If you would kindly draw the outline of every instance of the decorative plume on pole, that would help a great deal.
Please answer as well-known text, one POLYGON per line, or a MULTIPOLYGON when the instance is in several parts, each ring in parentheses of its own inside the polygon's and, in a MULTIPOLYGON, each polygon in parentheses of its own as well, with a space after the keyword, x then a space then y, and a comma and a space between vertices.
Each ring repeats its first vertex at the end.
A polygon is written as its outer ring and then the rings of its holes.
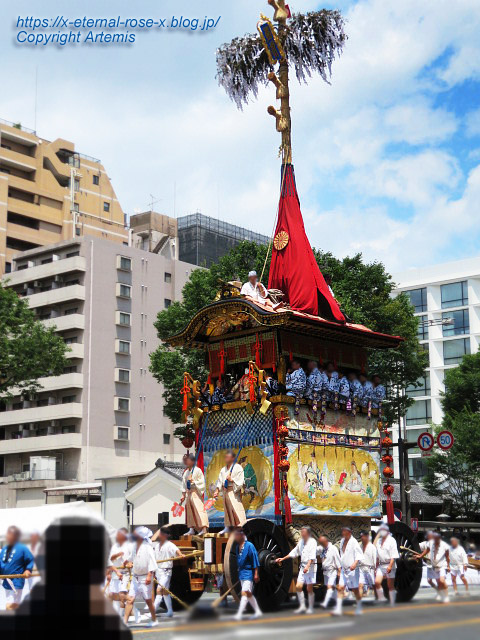
POLYGON ((298 82, 304 82, 315 73, 319 73, 323 80, 328 84, 334 59, 340 55, 347 37, 344 31, 344 19, 337 10, 324 10, 303 14, 295 14, 291 17, 284 0, 267 0, 275 11, 273 20, 278 24, 277 33, 266 17, 262 15, 257 26, 258 34, 237 38, 217 49, 217 80, 240 110, 253 97, 257 98, 259 85, 267 85, 270 80, 276 87, 277 97, 281 102, 280 111, 272 106, 267 110, 276 120, 276 128, 282 135, 281 152, 285 163, 291 163, 291 128, 289 98, 289 66, 294 67, 298 82), (274 66, 279 63, 278 76, 274 70, 274 66))

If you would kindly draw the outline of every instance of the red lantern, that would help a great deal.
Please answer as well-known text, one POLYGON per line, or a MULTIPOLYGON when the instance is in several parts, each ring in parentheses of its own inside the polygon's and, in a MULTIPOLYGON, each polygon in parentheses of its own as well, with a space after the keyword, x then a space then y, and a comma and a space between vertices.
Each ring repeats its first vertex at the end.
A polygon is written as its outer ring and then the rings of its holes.
POLYGON ((281 438, 287 437, 289 432, 288 429, 289 428, 285 425, 279 425, 277 429, 277 435, 281 438))
POLYGON ((281 446, 279 446, 278 453, 279 451, 279 456, 282 458, 284 458, 288 456, 288 447, 283 445, 281 446))
POLYGON ((390 437, 386 437, 382 439, 382 446, 385 448, 392 446, 393 442, 390 437))
POLYGON ((394 492, 394 487, 391 485, 386 485, 383 487, 383 491, 384 495, 389 496, 391 496, 394 492))
POLYGON ((382 462, 386 464, 390 464, 393 462, 393 458, 391 455, 387 454, 386 454, 382 456, 382 462))
POLYGON ((290 468, 290 464, 288 460, 280 460, 278 464, 278 467, 281 472, 288 472, 289 468, 290 468))
POLYGON ((394 471, 390 466, 389 468, 388 466, 383 469, 383 475, 388 478, 389 478, 393 477, 394 473, 394 471))
POLYGON ((190 449, 193 445, 194 444, 194 440, 192 436, 190 435, 188 435, 184 437, 181 442, 186 449, 190 449))

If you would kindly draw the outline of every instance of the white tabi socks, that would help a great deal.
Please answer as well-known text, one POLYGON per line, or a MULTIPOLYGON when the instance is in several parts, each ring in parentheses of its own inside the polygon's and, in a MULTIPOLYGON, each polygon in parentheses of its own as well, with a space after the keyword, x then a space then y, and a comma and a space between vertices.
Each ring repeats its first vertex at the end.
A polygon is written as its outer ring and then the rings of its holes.
POLYGON ((254 618, 258 618, 258 617, 262 616, 262 613, 255 597, 252 595, 249 599, 248 597, 248 602, 252 607, 254 610, 254 618))
POLYGON ((396 598, 396 591, 392 590, 393 591, 389 591, 390 606, 395 606, 396 598))
POLYGON ((248 600, 246 596, 242 595, 241 598, 238 611, 234 618, 237 620, 241 620, 243 614, 245 610, 248 603, 248 600))
POLYGON ((133 606, 133 611, 135 622, 136 624, 140 623, 141 619, 141 615, 135 604, 133 606))
POLYGON ((308 608, 306 613, 309 614, 313 614, 314 612, 314 605, 315 595, 312 591, 312 593, 307 593, 308 599, 308 608))
POLYGON ((161 595, 157 595, 155 598, 154 603, 154 607, 156 611, 159 607, 161 603, 163 596, 161 595))
POLYGON ((299 608, 294 612, 296 613, 302 613, 306 611, 305 601, 305 597, 303 591, 298 591, 297 594, 299 604, 299 608))
POLYGON ((363 611, 362 604, 361 600, 357 600, 356 606, 355 615, 363 615, 363 611))
POLYGON ((116 600, 112 601, 112 602, 114 610, 121 616, 122 614, 120 606, 121 605, 120 601, 116 600))
POLYGON ((165 595, 163 596, 167 611, 167 616, 172 618, 173 614, 172 599, 170 595, 165 595))
POLYGON ((381 602, 386 601, 386 599, 384 593, 383 588, 376 588, 376 592, 378 597, 378 601, 381 602))
POLYGON ((339 597, 338 596, 335 608, 332 612, 332 615, 338 616, 342 615, 342 611, 343 599, 339 597))
POLYGON ((331 589, 327 589, 326 592, 325 597, 320 606, 324 608, 327 608, 328 603, 331 597, 333 597, 334 592, 335 591, 331 589))

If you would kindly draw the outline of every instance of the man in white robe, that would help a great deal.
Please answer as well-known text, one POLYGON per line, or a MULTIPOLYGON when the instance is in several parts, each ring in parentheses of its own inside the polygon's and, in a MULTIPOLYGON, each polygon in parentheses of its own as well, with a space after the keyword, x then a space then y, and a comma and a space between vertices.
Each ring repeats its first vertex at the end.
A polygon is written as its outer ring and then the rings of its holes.
POLYGON ((318 539, 320 544, 317 548, 317 555, 321 558, 324 580, 324 584, 326 588, 326 592, 325 597, 320 606, 326 608, 332 597, 336 602, 337 594, 336 586, 341 572, 341 565, 339 552, 336 546, 332 544, 327 535, 325 534, 318 539))
POLYGON ((225 455, 225 466, 221 469, 215 490, 213 494, 213 499, 217 499, 221 492, 224 504, 224 509, 225 527, 221 533, 223 534, 231 532, 231 528, 242 527, 246 521, 246 517, 245 510, 242 503, 242 495, 245 483, 244 471, 241 465, 235 462, 236 456, 232 450, 228 450, 225 455))
POLYGON ((375 544, 377 555, 377 566, 375 587, 379 602, 385 599, 382 586, 383 581, 386 577, 389 593, 390 606, 394 606, 396 599, 395 583, 396 567, 396 561, 399 557, 397 544, 390 532, 388 524, 382 524, 378 530, 378 537, 375 544))
POLYGON ((244 283, 241 290, 241 294, 255 302, 275 310, 283 307, 283 303, 273 304, 268 297, 268 293, 264 285, 260 282, 256 271, 250 271, 248 275, 248 281, 244 283))
POLYGON ((360 572, 359 565, 363 558, 363 554, 359 544, 352 534, 352 529, 346 525, 342 529, 342 539, 340 545, 340 550, 341 572, 338 588, 338 597, 336 607, 331 614, 338 616, 342 614, 342 607, 345 590, 345 586, 354 593, 357 602, 355 614, 360 615, 363 613, 361 599, 361 594, 359 588, 359 582, 360 572))
POLYGON ((112 571, 109 589, 109 596, 112 601, 113 606, 117 613, 121 614, 121 609, 124 609, 128 590, 129 572, 125 567, 126 563, 131 561, 132 546, 128 539, 128 532, 126 528, 120 528, 116 534, 116 540, 111 549, 109 559, 109 566, 112 571))
POLYGON ((182 496, 180 500, 180 506, 185 502, 186 516, 186 524, 189 528, 188 535, 194 535, 197 531, 202 535, 207 533, 209 524, 208 517, 204 506, 203 497, 205 490, 205 480, 203 472, 199 467, 195 465, 195 456, 191 454, 184 455, 184 461, 187 467, 182 478, 182 496))
POLYGON ((363 559, 360 563, 360 574, 359 585, 360 591, 363 595, 364 587, 367 587, 367 592, 370 588, 374 589, 375 585, 375 576, 377 564, 377 553, 375 545, 370 541, 370 532, 365 530, 361 532, 361 546, 363 555, 363 559))
POLYGON ((301 537, 298 543, 290 552, 287 556, 275 560, 279 564, 290 558, 300 557, 299 570, 296 586, 299 607, 294 613, 301 613, 314 614, 314 601, 315 597, 313 588, 316 582, 317 558, 317 541, 313 538, 310 526, 303 526, 300 531, 301 537), (308 609, 305 604, 305 598, 303 590, 304 585, 306 585, 308 598, 308 609))
POLYGON ((127 568, 131 568, 133 574, 127 598, 125 609, 125 623, 127 624, 137 596, 141 596, 148 606, 152 619, 149 626, 153 627, 158 626, 152 595, 153 585, 153 580, 157 570, 157 564, 152 544, 150 540, 152 533, 148 528, 143 526, 135 528, 134 535, 135 543, 132 552, 132 558, 131 562, 127 563, 127 568))
POLYGON ((157 564, 157 569, 156 576, 158 585, 154 605, 155 611, 159 607, 162 599, 164 600, 167 611, 167 617, 173 617, 173 609, 171 596, 168 592, 171 580, 173 568, 173 558, 178 557, 184 557, 179 548, 169 540, 169 533, 167 528, 159 528, 152 538, 153 547, 157 564))
POLYGON ((468 558, 465 550, 457 537, 452 537, 450 540, 450 560, 452 584, 454 591, 454 595, 458 596, 457 581, 457 577, 459 577, 465 586, 467 596, 469 593, 469 586, 465 574, 467 570, 468 558))

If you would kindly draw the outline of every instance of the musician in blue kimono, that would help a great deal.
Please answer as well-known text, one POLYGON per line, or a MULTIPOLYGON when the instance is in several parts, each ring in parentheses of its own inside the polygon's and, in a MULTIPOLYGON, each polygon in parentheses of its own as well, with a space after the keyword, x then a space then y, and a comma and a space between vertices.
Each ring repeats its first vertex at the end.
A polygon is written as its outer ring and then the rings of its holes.
POLYGON ((368 404, 372 401, 373 391, 373 386, 371 382, 370 382, 365 374, 361 373, 359 376, 359 380, 362 386, 362 392, 361 399, 360 403, 362 407, 368 407, 368 404))
POLYGON ((307 371, 308 375, 306 384, 306 388, 305 397, 311 401, 315 392, 319 398, 324 384, 328 382, 326 374, 318 368, 318 363, 312 360, 307 363, 307 371))
POLYGON ((337 381, 338 379, 338 393, 339 403, 342 405, 346 405, 348 401, 350 394, 350 385, 347 377, 342 373, 344 372, 339 371, 337 381))
POLYGON ((356 372, 350 372, 348 376, 349 383, 350 387, 350 395, 352 402, 356 399, 358 405, 362 397, 363 388, 361 383, 358 378, 356 372))
POLYGON ((287 395, 293 397, 300 398, 304 396, 307 383, 306 375, 299 361, 293 360, 291 366, 291 372, 287 373, 286 380, 287 395))
POLYGON ((259 583, 259 558, 255 546, 250 542, 247 539, 243 529, 239 528, 234 533, 235 541, 237 545, 236 553, 238 572, 238 577, 241 584, 241 598, 239 608, 235 618, 240 621, 248 603, 252 606, 254 613, 253 618, 258 618, 263 614, 253 593, 254 583, 259 583))
POLYGON ((372 379, 373 384, 372 393, 372 407, 378 409, 380 405, 384 400, 386 395, 385 386, 381 384, 380 376, 374 375, 372 379))
POLYGON ((5 544, 0 553, 0 575, 12 575, 21 574, 25 577, 19 578, 8 578, 3 580, 3 588, 5 589, 6 605, 7 610, 16 610, 20 604, 22 597, 22 593, 25 583, 25 578, 30 578, 34 565, 34 557, 26 545, 20 542, 21 531, 15 526, 11 526, 7 529, 5 544))
POLYGON ((214 391, 212 395, 212 401, 211 399, 213 405, 223 405, 227 400, 226 396, 227 392, 225 387, 222 383, 221 378, 217 378, 216 385, 214 391))

